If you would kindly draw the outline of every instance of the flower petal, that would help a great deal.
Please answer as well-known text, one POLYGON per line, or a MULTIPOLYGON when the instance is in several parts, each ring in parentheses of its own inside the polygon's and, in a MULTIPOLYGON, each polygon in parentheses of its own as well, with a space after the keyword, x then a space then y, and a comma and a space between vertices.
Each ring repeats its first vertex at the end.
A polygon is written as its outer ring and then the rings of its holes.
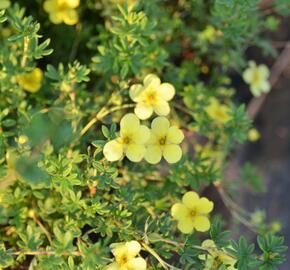
POLYGON ((120 124, 120 130, 121 134, 128 133, 132 134, 138 130, 140 126, 140 121, 136 115, 132 113, 128 113, 121 119, 120 124))
POLYGON ((154 119, 151 124, 152 131, 155 135, 164 136, 166 135, 170 126, 170 123, 168 119, 164 117, 158 117, 154 119))
POLYGON ((199 196, 196 192, 190 191, 186 193, 185 193, 182 198, 182 201, 184 205, 188 208, 193 209, 191 208, 195 208, 195 206, 199 200, 199 196))
POLYGON ((78 12, 77 14, 76 10, 72 9, 68 9, 62 12, 62 14, 64 23, 68 25, 75 25, 78 21, 78 12))
POLYGON ((138 144, 145 144, 150 138, 151 133, 149 128, 143 125, 140 125, 139 129, 135 132, 133 133, 132 138, 133 142, 137 143, 138 144))
POLYGON ((158 89, 160 91, 158 91, 160 95, 163 100, 168 101, 172 99, 174 97, 175 93, 175 89, 173 85, 169 83, 162 83, 158 89))
POLYGON ((147 119, 152 115, 153 111, 153 107, 150 105, 146 104, 142 102, 138 103, 137 104, 134 111, 136 115, 137 115, 139 119, 143 120, 147 119))
POLYGON ((150 86, 148 85, 153 86, 159 87, 161 82, 159 77, 153 74, 149 74, 144 78, 143 82, 145 87, 150 86))
POLYGON ((213 209, 214 205, 213 202, 208 200, 207 198, 203 197, 201 198, 200 198, 196 204, 196 210, 198 214, 206 214, 210 213, 213 209))
POLYGON ((131 86, 129 91, 129 95, 132 100, 136 102, 138 102, 139 98, 138 98, 143 91, 144 89, 142 85, 140 84, 135 84, 131 86))
POLYGON ((113 263, 108 265, 105 269, 106 270, 121 270, 121 269, 116 262, 113 263))
POLYGON ((69 8, 77 8, 79 5, 80 4, 80 0, 66 0, 66 3, 69 8))
POLYGON ((128 255, 131 259, 132 258, 136 257, 139 253, 141 249, 141 245, 137 241, 133 240, 133 241, 126 242, 126 244, 125 244, 128 250, 128 255))
POLYGON ((145 159, 148 163, 152 164, 156 164, 161 161, 162 156, 162 152, 160 147, 156 145, 149 145, 147 148, 145 155, 145 159))
POLYGON ((270 73, 269 69, 266 65, 262 64, 258 66, 259 73, 261 76, 262 77, 265 79, 267 79, 269 77, 270 73))
POLYGON ((184 204, 180 203, 177 203, 173 205, 171 209, 171 214, 173 218, 178 220, 186 218, 189 214, 189 211, 184 204))
POLYGON ((117 140, 113 140, 106 143, 103 149, 103 153, 105 157, 108 161, 116 161, 121 159, 123 155, 123 148, 122 144, 120 144, 117 140))
POLYGON ((163 101, 161 100, 154 104, 154 110, 157 115, 164 116, 168 115, 170 112, 170 107, 167 101, 163 101))
POLYGON ((167 134, 167 138, 166 142, 168 143, 179 144, 183 141, 184 137, 184 135, 181 129, 178 128, 174 126, 173 126, 171 127, 170 127, 167 134))
POLYGON ((210 228, 210 222, 208 218, 209 217, 203 216, 196 216, 193 220, 193 225, 196 230, 200 232, 205 232, 209 230, 210 228))
POLYGON ((146 150, 145 146, 144 145, 136 144, 129 144, 125 152, 126 156, 130 161, 135 162, 140 162, 143 158, 145 154, 146 150))
POLYGON ((184 219, 183 219, 179 221, 178 222, 177 226, 180 231, 185 234, 189 234, 193 232, 194 227, 192 219, 188 218, 184 219))
POLYGON ((146 270, 147 265, 145 260, 143 258, 139 257, 135 258, 134 258, 129 261, 129 263, 128 270, 146 270))
POLYGON ((179 161, 181 159, 182 155, 182 151, 180 146, 173 144, 168 144, 170 145, 165 145, 163 151, 163 155, 165 159, 168 163, 175 163, 179 161))

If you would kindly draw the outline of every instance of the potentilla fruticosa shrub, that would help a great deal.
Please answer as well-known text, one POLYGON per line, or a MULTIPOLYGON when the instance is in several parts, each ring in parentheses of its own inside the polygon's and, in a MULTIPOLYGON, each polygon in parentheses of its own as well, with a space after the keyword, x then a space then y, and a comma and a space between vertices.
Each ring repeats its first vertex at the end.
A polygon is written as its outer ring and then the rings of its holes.
POLYGON ((235 199, 241 188, 248 186, 255 192, 262 192, 265 188, 254 167, 249 162, 242 167, 238 179, 227 179, 225 172, 237 146, 245 142, 258 140, 260 136, 247 115, 245 106, 237 101, 231 75, 240 76, 240 81, 255 97, 270 91, 269 68, 264 64, 245 57, 245 51, 250 46, 259 48, 265 56, 275 57, 277 53, 262 33, 277 29, 281 16, 290 13, 289 1, 275 1, 272 7, 277 13, 271 15, 260 10, 257 0, 181 0, 177 1, 155 0, 35 0, 0 0, 0 251, 0 268, 40 270, 73 269, 141 270, 150 269, 245 269, 276 269, 283 260, 287 249, 283 244, 283 237, 277 235, 282 225, 277 221, 266 222, 263 210, 249 212, 242 208, 235 199), (228 229, 232 219, 238 229, 241 223, 257 234, 257 241, 253 244, 242 235, 237 239, 228 229), (217 196, 208 196, 208 187, 218 193, 233 216, 215 210, 217 196))

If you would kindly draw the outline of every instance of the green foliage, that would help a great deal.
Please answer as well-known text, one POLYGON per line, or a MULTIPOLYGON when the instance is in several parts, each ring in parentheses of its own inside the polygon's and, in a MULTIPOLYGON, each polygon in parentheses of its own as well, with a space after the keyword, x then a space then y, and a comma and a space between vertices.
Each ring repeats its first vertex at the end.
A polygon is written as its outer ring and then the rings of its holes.
MULTIPOLYGON (((149 0, 143 1, 124 1, 120 0, 82 1, 77 10, 79 20, 77 25, 53 24, 43 6, 43 1, 11 1, 6 8, 0 11, 0 269, 27 267, 31 270, 103 269, 114 260, 109 246, 114 243, 136 240, 142 245, 141 256, 147 260, 147 269, 203 269, 206 263, 199 255, 209 256, 211 250, 202 247, 203 239, 213 239, 218 251, 235 257, 237 269, 273 269, 284 260, 285 247, 282 238, 272 234, 258 235, 259 252, 255 253, 254 244, 247 242, 243 235, 238 242, 230 239, 227 221, 217 215, 211 216, 211 230, 202 234, 196 231, 189 235, 181 235, 170 213, 173 204, 180 201, 185 191, 194 190, 201 195, 207 187, 222 187, 225 193, 240 188, 246 183, 256 192, 264 190, 253 166, 247 163, 235 183, 225 180, 224 169, 237 145, 246 141, 251 122, 247 114, 245 105, 240 105, 234 98, 236 87, 231 81, 232 70, 241 73, 245 66, 245 50, 250 46, 259 46, 264 53, 275 52, 270 42, 260 35, 266 29, 275 30, 279 24, 279 16, 268 16, 258 9, 256 0, 176 1, 149 0), (132 84, 141 83, 143 78, 150 73, 156 73, 162 81, 173 84, 176 90, 168 118, 184 132, 183 158, 178 163, 151 165, 145 162, 134 163, 125 158, 117 162, 110 162, 104 157, 103 150, 106 143, 118 137, 120 119, 127 113, 135 110, 128 92, 132 84), (19 78, 34 71, 37 66, 44 73, 35 92, 26 88, 19 78), (211 100, 216 100, 226 108, 229 120, 221 122, 206 111, 211 100)), ((281 13, 287 13, 287 1, 277 1, 274 6, 281 13)), ((25 83, 32 84, 38 79, 34 77, 25 83)), ((261 226, 266 234, 270 226, 261 226)), ((141 123, 149 127, 149 120, 141 123)), ((218 270, 225 270, 224 264, 218 270)))

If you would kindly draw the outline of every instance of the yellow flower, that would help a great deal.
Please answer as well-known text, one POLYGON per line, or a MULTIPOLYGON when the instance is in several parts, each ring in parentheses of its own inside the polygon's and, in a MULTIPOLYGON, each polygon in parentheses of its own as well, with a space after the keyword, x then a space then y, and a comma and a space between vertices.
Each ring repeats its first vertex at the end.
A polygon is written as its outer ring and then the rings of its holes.
POLYGON ((174 219, 178 221, 178 229, 183 233, 187 234, 192 233, 195 228, 197 231, 204 232, 210 230, 210 222, 208 216, 208 214, 212 211, 214 206, 213 202, 204 197, 200 198, 198 194, 195 192, 190 191, 190 192, 185 193, 182 199, 182 202, 174 204, 171 209, 171 213, 174 219))
POLYGON ((228 107, 228 106, 220 104, 220 102, 215 98, 211 98, 209 104, 205 109, 206 112, 209 116, 211 118, 217 122, 223 124, 230 120, 229 111, 230 111, 228 107))
POLYGON ((20 135, 18 139, 18 143, 22 145, 27 143, 28 141, 28 137, 25 135, 20 135))
POLYGON ((9 0, 0 0, 0 10, 3 9, 4 9, 8 8, 11 4, 9 0))
POLYGON ((254 128, 251 128, 248 132, 248 139, 250 142, 254 142, 258 140, 259 140, 260 136, 260 134, 258 130, 254 128))
POLYGON ((115 243, 110 246, 112 250, 112 252, 115 258, 115 262, 107 266, 106 270, 145 270, 146 268, 146 262, 142 257, 138 256, 139 253, 141 249, 141 245, 136 241, 129 241, 131 242, 119 243, 115 243))
POLYGON ((237 260, 227 254, 224 250, 219 250, 216 246, 213 240, 208 239, 204 241, 203 240, 202 247, 206 249, 207 249, 208 253, 207 255, 200 255, 198 256, 200 260, 204 260, 205 262, 205 266, 202 270, 216 270, 220 269, 221 266, 226 266, 226 270, 233 270, 237 269, 234 266, 237 260))
POLYGON ((143 125, 140 125, 140 121, 134 114, 130 113, 125 115, 121 120, 120 125, 120 136, 117 138, 108 142, 104 147, 103 151, 104 155, 108 161, 116 161, 122 159, 125 153, 127 158, 133 162, 137 162, 141 161, 145 154, 146 150, 145 144, 149 140, 150 136, 150 132, 149 128, 143 125))
POLYGON ((174 126, 170 126, 170 123, 168 119, 164 117, 157 117, 152 121, 151 126, 151 136, 147 144, 147 150, 145 156, 145 160, 151 164, 155 164, 159 162, 163 156, 168 163, 176 163, 181 159, 182 155, 182 151, 179 145, 183 140, 184 138, 183 132, 178 128, 174 126))
POLYGON ((175 89, 172 84, 166 83, 161 83, 160 78, 153 74, 149 74, 144 78, 143 85, 139 84, 132 85, 130 89, 129 94, 132 100, 137 103, 135 110, 135 114, 141 119, 148 119, 152 115, 154 110, 157 115, 164 116, 169 115, 170 109, 168 102, 172 99, 175 94, 175 89))
POLYGON ((250 61, 249 63, 249 67, 244 71, 243 76, 244 81, 250 85, 250 89, 253 95, 255 96, 259 96, 263 93, 265 93, 269 92, 271 88, 270 84, 268 80, 270 74, 269 70, 267 66, 263 64, 257 66, 255 62, 254 61, 250 61))
POLYGON ((198 34, 198 40, 201 42, 207 41, 211 43, 215 42, 216 38, 223 35, 223 33, 221 31, 217 30, 212 26, 211 25, 207 25, 205 29, 198 34))
POLYGON ((78 15, 75 9, 79 6, 80 2, 80 0, 46 0, 44 3, 44 10, 49 13, 49 17, 51 21, 55 24, 59 24, 63 22, 68 25, 73 25, 77 23, 78 21, 78 15))
POLYGON ((25 90, 31 93, 35 93, 36 92, 40 89, 43 77, 43 73, 41 69, 39 68, 34 68, 31 72, 27 73, 17 76, 17 81, 20 86, 25 90))

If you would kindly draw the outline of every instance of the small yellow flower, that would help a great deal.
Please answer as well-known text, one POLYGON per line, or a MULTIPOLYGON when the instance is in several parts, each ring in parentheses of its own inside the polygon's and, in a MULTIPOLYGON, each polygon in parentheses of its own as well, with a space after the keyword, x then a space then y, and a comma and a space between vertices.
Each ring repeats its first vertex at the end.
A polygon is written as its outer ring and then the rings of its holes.
POLYGON ((43 73, 41 69, 39 68, 34 68, 31 72, 19 75, 18 77, 17 75, 17 81, 20 86, 25 90, 31 93, 35 93, 35 92, 39 91, 39 90, 41 86, 43 77, 43 73))
POLYGON ((3 9, 4 9, 8 8, 11 4, 9 0, 0 0, 0 10, 3 9))
POLYGON ((22 145, 27 143, 28 141, 28 137, 25 135, 20 135, 17 141, 18 141, 18 143, 22 145))
POLYGON ((179 230, 183 233, 187 234, 192 233, 195 228, 197 231, 204 232, 210 230, 210 222, 208 216, 208 214, 212 211, 214 206, 213 202, 204 197, 200 198, 198 194, 195 192, 190 191, 190 192, 185 193, 182 199, 182 202, 174 204, 171 209, 171 214, 174 219, 178 221, 177 225, 179 230))
POLYGON ((270 74, 269 70, 267 66, 263 64, 257 66, 257 65, 254 61, 250 61, 249 63, 249 67, 244 71, 243 76, 244 81, 250 85, 250 89, 253 95, 257 97, 258 95, 259 97, 262 93, 266 93, 269 92, 271 88, 270 84, 268 80, 270 74))
POLYGON ((206 41, 210 43, 214 43, 217 37, 222 36, 223 34, 221 31, 217 30, 211 25, 207 25, 205 29, 198 34, 198 37, 197 37, 200 42, 202 42, 206 41))
POLYGON ((52 23, 57 24, 59 24, 63 22, 68 25, 73 25, 77 23, 78 21, 78 15, 75 9, 79 6, 80 2, 80 0, 46 0, 44 3, 44 9, 48 14, 49 12, 49 17, 52 23))
POLYGON ((129 241, 131 242, 119 243, 115 243, 110 246, 112 250, 112 252, 115 258, 115 262, 107 266, 106 270, 145 270, 147 266, 145 261, 142 257, 138 256, 138 255, 141 250, 141 245, 136 241, 129 241))
POLYGON ((157 115, 164 116, 169 115, 170 109, 168 102, 174 97, 175 93, 175 89, 172 84, 166 83, 161 83, 160 78, 153 74, 148 74, 144 79, 143 84, 138 84, 132 85, 130 89, 129 94, 132 100, 137 103, 135 110, 135 114, 141 119, 148 119, 152 115, 154 110, 157 115))
POLYGON ((248 132, 248 139, 250 142, 254 142, 258 140, 259 140, 260 136, 260 134, 258 130, 254 128, 251 128, 248 132))
POLYGON ((237 269, 234 266, 237 260, 227 254, 224 250, 219 250, 216 246, 213 240, 208 239, 204 241, 203 240, 202 247, 206 249, 207 249, 208 253, 207 255, 198 255, 199 259, 205 261, 205 266, 202 270, 216 270, 220 269, 221 266, 226 266, 226 270, 233 270, 237 269))
POLYGON ((211 118, 217 122, 221 124, 223 124, 230 120, 229 110, 230 112, 230 110, 228 106, 220 104, 220 102, 215 98, 211 98, 209 104, 205 109, 206 112, 209 116, 211 118))
POLYGON ((149 128, 143 125, 140 125, 140 121, 134 114, 130 113, 125 115, 121 120, 120 125, 120 136, 117 138, 108 142, 104 147, 103 151, 104 155, 108 161, 116 161, 122 159, 125 153, 127 158, 133 162, 137 162, 141 161, 145 154, 146 150, 145 144, 149 140, 150 136, 150 132, 149 128))
POLYGON ((275 221, 271 223, 271 227, 270 227, 272 232, 275 233, 277 233, 281 231, 282 229, 282 224, 279 222, 277 221, 275 221))
POLYGON ((183 140, 184 138, 183 132, 178 128, 174 126, 170 126, 170 123, 168 119, 164 117, 157 117, 152 121, 151 126, 151 136, 147 144, 147 150, 145 156, 145 160, 151 164, 155 164, 159 162, 163 156, 168 163, 176 163, 181 159, 182 155, 182 151, 179 145, 183 140))

